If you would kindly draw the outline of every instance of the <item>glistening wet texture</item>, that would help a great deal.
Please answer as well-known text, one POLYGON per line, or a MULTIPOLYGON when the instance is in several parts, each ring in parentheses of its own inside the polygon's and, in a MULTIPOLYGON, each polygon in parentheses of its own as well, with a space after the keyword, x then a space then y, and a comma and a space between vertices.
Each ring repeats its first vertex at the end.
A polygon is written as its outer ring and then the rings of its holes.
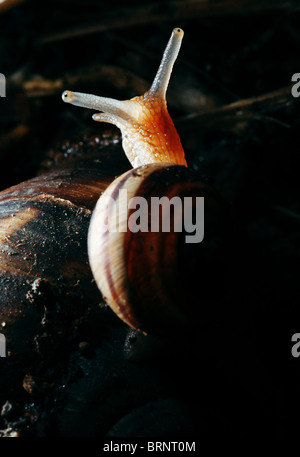
POLYGON ((131 158, 134 167, 147 163, 163 162, 174 163, 181 165, 186 165, 186 161, 184 157, 184 153, 179 136, 175 128, 167 109, 165 100, 155 97, 148 92, 144 95, 131 100, 138 105, 138 116, 134 120, 132 125, 128 125, 122 129, 123 143, 124 149, 131 158))

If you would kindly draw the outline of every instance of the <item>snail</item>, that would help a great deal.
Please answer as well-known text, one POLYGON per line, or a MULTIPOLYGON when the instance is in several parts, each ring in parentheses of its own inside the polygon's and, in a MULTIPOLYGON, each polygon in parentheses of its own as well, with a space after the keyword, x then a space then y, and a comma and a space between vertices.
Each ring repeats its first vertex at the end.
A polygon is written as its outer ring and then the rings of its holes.
MULTIPOLYGON (((99 199, 93 213, 89 227, 88 240, 88 252, 91 269, 96 282, 106 302, 121 319, 132 328, 146 334, 171 332, 190 329, 197 322, 196 315, 204 316, 209 308, 205 304, 205 298, 211 305, 218 298, 222 287, 215 289, 212 278, 217 278, 217 271, 220 267, 215 260, 221 252, 219 227, 223 217, 222 202, 214 190, 207 184, 201 181, 196 173, 187 167, 184 151, 178 134, 167 110, 166 93, 172 70, 179 51, 184 33, 180 28, 174 28, 151 87, 144 95, 123 101, 66 90, 62 95, 63 102, 103 112, 92 115, 95 121, 112 123, 121 130, 123 149, 133 168, 113 181, 99 199), (205 197, 205 230, 208 234, 204 242, 191 245, 185 242, 186 233, 173 230, 166 231, 129 231, 127 224, 132 212, 122 200, 120 192, 126 190, 129 199, 142 197, 148 204, 152 197, 178 197, 183 201, 185 197, 192 197, 192 209, 195 217, 196 197, 205 197), (114 206, 112 202, 120 209, 119 224, 115 231, 107 222, 114 206), (197 301, 199 276, 201 279, 201 308, 197 301)), ((150 214, 145 225, 153 223, 150 214)))

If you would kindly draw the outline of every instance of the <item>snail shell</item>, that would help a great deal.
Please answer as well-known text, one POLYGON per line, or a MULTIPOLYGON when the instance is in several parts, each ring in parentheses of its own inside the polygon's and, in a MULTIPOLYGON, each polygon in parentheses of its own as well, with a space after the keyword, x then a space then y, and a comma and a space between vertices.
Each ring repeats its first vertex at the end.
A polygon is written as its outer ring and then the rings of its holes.
MULTIPOLYGON (((72 332, 72 321, 83 316, 83 309, 91 308, 95 325, 97 319, 101 320, 100 297, 89 267, 86 245, 87 232, 92 211, 100 195, 119 173, 125 170, 124 164, 119 165, 113 164, 110 157, 117 152, 117 148, 110 145, 100 151, 98 146, 90 152, 88 158, 84 155, 73 161, 69 159, 60 164, 60 168, 53 170, 0 192, 0 331, 6 340, 7 357, 5 361, 5 368, 0 377, 0 400, 6 401, 9 389, 16 395, 17 389, 16 385, 22 388, 22 379, 29 367, 38 356, 36 337, 47 331, 48 318, 45 325, 42 320, 46 308, 55 308, 57 302, 61 308, 60 323, 65 326, 64 335, 66 348, 68 339, 67 332, 72 332), (63 316, 69 306, 68 320, 62 324, 63 316)), ((61 329, 60 324, 52 330, 53 339, 52 343, 53 351, 61 329)))
MULTIPOLYGON (((201 277, 201 300, 202 314, 205 314, 203 307, 205 300, 216 298, 220 291, 208 286, 211 282, 210 277, 218 277, 214 263, 214 250, 220 249, 222 240, 216 228, 221 221, 222 202, 210 186, 200 181, 197 174, 183 166, 172 164, 150 164, 129 171, 122 175, 109 186, 98 201, 90 223, 88 239, 89 260, 94 277, 106 301, 119 317, 131 327, 147 333, 168 333, 180 329, 190 329, 197 322, 198 307, 198 278, 201 277), (205 197, 205 214, 207 237, 200 243, 186 243, 187 231, 174 231, 174 217, 168 205, 162 205, 161 221, 171 215, 170 231, 151 231, 150 229, 154 216, 150 211, 152 198, 167 197, 171 200, 175 195, 183 202, 185 197, 192 197, 194 218, 196 210, 195 197, 205 197), (141 217, 145 216, 150 231, 131 231, 127 226, 133 211, 125 203, 122 196, 126 189, 128 201, 134 197, 143 197, 147 204, 141 217), (120 210, 117 229, 113 231, 114 218, 109 215, 118 206, 120 210), (112 207, 114 201, 116 206, 112 207)), ((184 206, 176 217, 183 217, 184 206)))

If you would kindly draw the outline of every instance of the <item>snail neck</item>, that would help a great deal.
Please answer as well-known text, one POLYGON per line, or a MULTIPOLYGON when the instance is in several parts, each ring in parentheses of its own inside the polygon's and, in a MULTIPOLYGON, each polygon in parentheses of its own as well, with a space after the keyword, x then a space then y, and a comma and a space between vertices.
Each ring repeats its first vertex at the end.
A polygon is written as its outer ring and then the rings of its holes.
POLYGON ((170 116, 167 110, 166 101, 148 91, 142 96, 130 100, 135 107, 135 110, 138 114, 133 123, 125 123, 119 126, 122 132, 123 146, 125 152, 129 160, 134 167, 150 163, 161 162, 175 163, 187 166, 182 145, 178 134, 170 116))

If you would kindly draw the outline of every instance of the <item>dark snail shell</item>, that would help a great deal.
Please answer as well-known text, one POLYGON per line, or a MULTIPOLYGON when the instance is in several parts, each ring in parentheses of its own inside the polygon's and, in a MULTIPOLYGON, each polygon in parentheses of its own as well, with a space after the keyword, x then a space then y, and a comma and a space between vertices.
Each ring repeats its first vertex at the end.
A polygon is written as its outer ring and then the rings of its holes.
MULTIPOLYGON (((221 200, 212 188, 200 180, 196 173, 186 167, 174 164, 149 164, 130 171, 122 175, 111 184, 99 200, 93 214, 90 225, 88 243, 89 258, 94 277, 106 301, 119 317, 132 327, 147 333, 162 333, 182 329, 186 329, 209 322, 208 303, 212 304, 216 300, 220 298, 223 292, 222 281, 218 284, 219 276, 218 272, 223 266, 221 260, 219 266, 215 261, 217 256, 221 259, 222 245, 225 237, 224 209, 221 200), (148 205, 149 227, 151 223, 151 197, 192 197, 195 210, 195 197, 204 197, 205 207, 205 235, 202 243, 186 243, 186 231, 178 232, 172 230, 173 222, 170 231, 129 231, 123 232, 118 230, 114 231, 102 229, 112 208, 103 201, 108 196, 112 197, 118 206, 120 195, 119 191, 126 189, 128 193, 128 202, 132 197, 141 196, 147 199, 148 205)), ((120 218, 128 220, 132 212, 121 203, 122 213, 120 218)))
MULTIPOLYGON (((101 296, 94 282, 88 261, 87 250, 87 232, 92 211, 99 196, 113 180, 125 167, 121 160, 119 166, 114 165, 113 155, 117 154, 116 148, 108 147, 103 151, 99 151, 97 146, 89 155, 66 161, 58 168, 0 192, 0 332, 5 336, 7 353, 4 372, 1 368, 0 382, 1 400, 5 401, 11 386, 13 396, 16 392, 16 385, 22 387, 22 379, 38 355, 42 353, 42 343, 45 344, 45 334, 49 334, 49 322, 52 326, 48 346, 58 361, 55 341, 62 340, 62 345, 67 353, 67 332, 71 339, 75 321, 83 317, 90 307, 99 319, 101 296), (51 313, 56 315, 54 324, 50 317, 51 313)), ((97 324, 94 316, 95 329, 97 324)))

